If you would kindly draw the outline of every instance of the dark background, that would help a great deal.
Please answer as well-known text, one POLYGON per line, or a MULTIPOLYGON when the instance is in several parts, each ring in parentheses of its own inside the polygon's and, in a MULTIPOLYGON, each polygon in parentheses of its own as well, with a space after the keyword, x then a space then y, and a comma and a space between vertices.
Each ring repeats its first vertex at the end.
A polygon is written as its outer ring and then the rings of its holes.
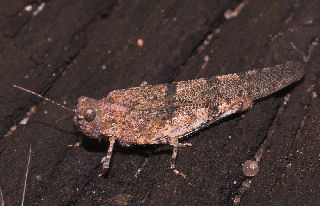
POLYGON ((224 74, 284 63, 290 60, 301 60, 303 56, 290 46, 290 41, 304 52, 320 32, 320 0, 254 0, 248 2, 238 16, 227 20, 223 15, 227 9, 233 10, 242 2, 237 0, 194 1, 190 0, 165 1, 131 0, 56 0, 46 1, 14 0, 0 0, 0 185, 5 205, 17 205, 21 203, 30 145, 32 146, 30 164, 25 196, 25 205, 230 205, 234 204, 245 205, 319 205, 320 177, 320 102, 319 98, 320 62, 320 48, 315 46, 309 62, 305 64, 306 72, 304 79, 258 102, 247 112, 230 117, 195 135, 186 141, 192 143, 193 147, 179 149, 177 168, 187 175, 187 180, 176 175, 170 170, 171 148, 167 146, 151 147, 115 148, 108 178, 97 178, 101 168, 100 161, 106 152, 108 142, 85 141, 83 146, 75 149, 66 146, 76 143, 82 136, 74 130, 72 113, 14 88, 10 84, 18 84, 74 108, 80 95, 99 99, 104 97, 112 90, 138 86, 143 81, 153 84, 198 78, 224 74), (247 180, 242 173, 242 165, 247 159, 251 159, 264 144, 259 174, 247 180), (37 108, 26 125, 18 124, 26 115, 32 105, 37 108), (143 165, 147 156, 149 157, 139 176, 135 178, 136 171, 143 165), (244 190, 240 184, 251 181, 250 188, 244 190), (139 38, 143 39, 143 46, 136 45, 139 38), (38 13, 33 13, 40 7, 44 8, 38 13))

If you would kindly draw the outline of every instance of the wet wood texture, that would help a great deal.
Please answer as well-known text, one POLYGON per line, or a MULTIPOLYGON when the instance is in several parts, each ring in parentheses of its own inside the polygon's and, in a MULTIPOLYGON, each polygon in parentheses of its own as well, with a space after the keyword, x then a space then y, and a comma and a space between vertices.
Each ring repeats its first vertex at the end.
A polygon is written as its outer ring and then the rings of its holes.
POLYGON ((78 97, 83 96, 101 99, 111 91, 140 85, 144 80, 151 84, 164 83, 225 74, 284 63, 291 60, 302 60, 302 55, 292 48, 291 41, 303 52, 320 32, 320 0, 290 1, 262 0, 248 1, 238 16, 227 20, 224 15, 228 9, 234 10, 241 2, 236 0, 200 1, 94 0, 90 1, 61 0, 39 1, 17 0, 16 2, 0 1, 0 185, 5 205, 17 205, 21 203, 30 145, 32 149, 25 196, 25 205, 236 205, 242 205, 276 205, 316 205, 320 203, 318 196, 320 176, 319 167, 320 119, 319 80, 320 48, 315 46, 309 62, 305 63, 306 73, 304 79, 285 89, 258 102, 247 112, 232 116, 204 130, 187 140, 194 145, 190 148, 180 148, 176 169, 183 171, 189 178, 184 179, 172 173, 170 169, 171 148, 166 146, 125 148, 116 146, 108 178, 99 178, 100 162, 107 150, 108 142, 85 141, 82 147, 75 149, 66 147, 82 137, 73 126, 72 114, 40 99, 13 88, 10 84, 16 84, 32 90, 74 108, 78 97), (251 181, 250 187, 244 192, 239 188, 245 178, 242 172, 242 163, 252 158, 262 144, 266 146, 259 164, 260 171, 251 181), (26 125, 19 124, 33 105, 36 110, 26 125), (141 173, 135 179, 135 174, 142 165, 141 173))

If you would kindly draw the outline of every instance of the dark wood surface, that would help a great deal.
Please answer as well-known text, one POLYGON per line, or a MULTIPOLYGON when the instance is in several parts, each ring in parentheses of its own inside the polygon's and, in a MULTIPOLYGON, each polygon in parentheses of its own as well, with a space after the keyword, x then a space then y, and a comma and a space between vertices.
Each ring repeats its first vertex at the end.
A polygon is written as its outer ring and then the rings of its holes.
POLYGON ((261 0, 249 1, 238 16, 228 20, 224 18, 225 11, 236 7, 242 2, 235 0, 198 1, 100 0, 63 0, 37 1, 21 0, 11 1, 5 0, 0 3, 0 185, 5 205, 17 205, 21 204, 30 145, 32 149, 24 205, 232 205, 240 199, 239 205, 320 205, 318 196, 320 177, 319 163, 320 157, 320 102, 319 98, 320 74, 320 47, 314 47, 309 63, 305 63, 306 73, 304 79, 285 89, 259 101, 247 112, 230 117, 193 136, 185 142, 193 143, 193 147, 179 149, 177 167, 187 175, 187 179, 174 175, 170 169, 171 150, 170 146, 124 148, 117 146, 114 152, 109 176, 105 178, 97 177, 101 169, 100 161, 106 152, 109 142, 85 141, 83 146, 75 149, 66 146, 75 143, 83 136, 74 129, 72 114, 38 98, 13 88, 11 84, 18 84, 74 108, 80 95, 99 99, 104 97, 112 90, 138 86, 145 80, 150 84, 162 83, 224 74, 284 63, 290 60, 301 60, 302 56, 290 46, 291 41, 303 52, 320 32, 320 1, 261 0), (240 187, 243 181, 247 181, 242 172, 242 165, 247 159, 251 159, 264 142, 265 148, 260 164, 260 172, 250 179, 251 185, 244 193, 240 187), (19 124, 31 107, 36 105, 36 110, 26 125, 19 124), (137 179, 135 174, 149 156, 137 179), (35 10, 41 5, 45 7, 35 16, 35 10), (136 44, 141 37, 144 43, 141 47, 136 44), (25 9, 32 4, 32 10, 25 9), (290 96, 288 100, 284 106, 285 98, 290 96), (15 131, 9 129, 16 125, 15 131), (205 66, 205 59, 209 60, 205 66))

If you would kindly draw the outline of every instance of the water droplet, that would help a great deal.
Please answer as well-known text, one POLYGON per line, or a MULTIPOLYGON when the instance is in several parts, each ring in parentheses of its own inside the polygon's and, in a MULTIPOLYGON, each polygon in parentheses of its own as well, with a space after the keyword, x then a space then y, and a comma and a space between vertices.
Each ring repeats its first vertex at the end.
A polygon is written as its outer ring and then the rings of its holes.
POLYGON ((258 161, 251 160, 247 160, 243 165, 243 171, 244 175, 251 177, 257 175, 258 171, 259 173, 259 168, 258 161))

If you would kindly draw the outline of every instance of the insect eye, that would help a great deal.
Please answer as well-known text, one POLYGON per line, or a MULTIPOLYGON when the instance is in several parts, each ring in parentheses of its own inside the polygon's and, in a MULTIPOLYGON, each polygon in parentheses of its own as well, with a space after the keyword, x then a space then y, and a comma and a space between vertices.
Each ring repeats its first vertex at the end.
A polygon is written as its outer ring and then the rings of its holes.
POLYGON ((88 109, 84 115, 84 119, 88 122, 90 122, 94 120, 96 115, 95 111, 91 109, 88 109))

